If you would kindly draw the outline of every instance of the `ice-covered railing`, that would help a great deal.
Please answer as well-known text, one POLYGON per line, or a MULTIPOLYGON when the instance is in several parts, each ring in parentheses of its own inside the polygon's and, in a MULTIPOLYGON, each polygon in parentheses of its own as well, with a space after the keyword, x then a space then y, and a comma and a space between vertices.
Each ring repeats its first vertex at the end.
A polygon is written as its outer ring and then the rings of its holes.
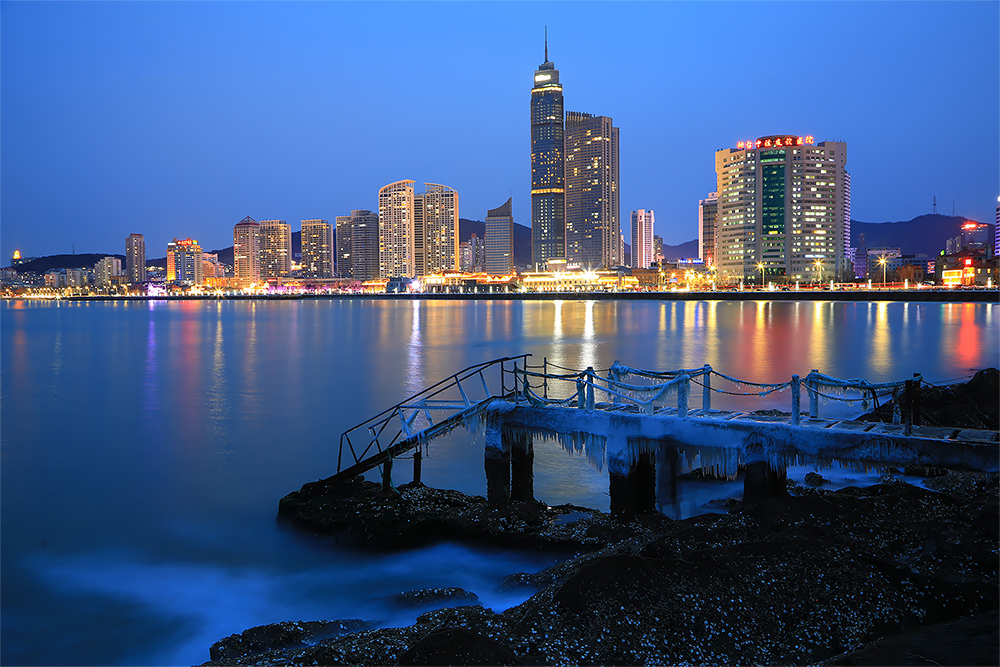
MULTIPOLYGON (((801 419, 801 392, 804 386, 809 398, 809 417, 818 418, 820 400, 845 402, 851 405, 860 401, 867 412, 872 403, 878 411, 880 401, 890 397, 897 398, 905 391, 905 418, 907 435, 915 419, 919 422, 918 390, 922 377, 915 373, 913 379, 882 383, 872 383, 862 379, 843 380, 813 370, 803 378, 795 374, 785 383, 762 383, 736 378, 716 371, 709 364, 700 368, 657 371, 628 367, 616 361, 610 368, 577 370, 551 365, 546 361, 543 366, 514 367, 515 403, 523 401, 534 406, 572 406, 586 411, 616 409, 628 404, 637 405, 644 414, 655 414, 656 407, 664 407, 670 397, 677 396, 677 417, 688 417, 692 383, 702 387, 701 414, 710 414, 713 393, 744 396, 765 396, 787 390, 791 391, 791 424, 798 425, 801 419), (749 391, 730 391, 711 386, 713 376, 732 383, 736 388, 749 391), (559 373, 548 372, 549 367, 565 372, 559 373)), ((901 401, 896 400, 892 422, 899 424, 903 419, 900 408, 901 401)))

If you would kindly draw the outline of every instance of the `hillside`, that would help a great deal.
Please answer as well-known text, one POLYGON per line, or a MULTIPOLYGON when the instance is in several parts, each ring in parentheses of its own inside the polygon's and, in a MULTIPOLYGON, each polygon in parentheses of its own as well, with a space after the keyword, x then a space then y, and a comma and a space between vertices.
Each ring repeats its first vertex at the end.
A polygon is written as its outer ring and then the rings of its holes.
POLYGON ((962 224, 971 220, 963 217, 938 214, 929 214, 919 216, 909 221, 895 222, 869 223, 851 220, 851 247, 859 247, 861 234, 865 233, 865 244, 866 248, 887 247, 899 247, 903 254, 915 254, 922 253, 932 256, 939 254, 945 248, 947 239, 957 237, 960 233, 962 224))
POLYGON ((80 268, 91 269, 102 259, 106 257, 115 257, 121 259, 124 268, 125 256, 121 254, 82 253, 84 254, 63 254, 41 257, 17 266, 16 270, 20 273, 30 273, 43 274, 50 270, 63 268, 74 269, 80 268))

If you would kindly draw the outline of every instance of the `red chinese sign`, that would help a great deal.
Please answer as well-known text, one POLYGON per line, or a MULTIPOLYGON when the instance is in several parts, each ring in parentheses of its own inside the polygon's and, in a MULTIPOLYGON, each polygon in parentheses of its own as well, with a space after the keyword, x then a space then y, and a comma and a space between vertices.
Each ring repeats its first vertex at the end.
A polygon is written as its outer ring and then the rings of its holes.
POLYGON ((803 137, 781 135, 760 138, 755 141, 738 141, 736 147, 739 149, 752 150, 762 148, 772 148, 808 145, 814 144, 814 138, 811 134, 803 137))

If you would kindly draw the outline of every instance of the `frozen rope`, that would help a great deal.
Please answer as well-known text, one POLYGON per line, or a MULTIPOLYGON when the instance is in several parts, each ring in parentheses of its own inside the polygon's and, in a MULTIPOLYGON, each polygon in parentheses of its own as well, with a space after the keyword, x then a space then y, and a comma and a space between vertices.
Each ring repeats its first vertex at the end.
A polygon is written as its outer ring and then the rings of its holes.
MULTIPOLYGON (((758 386, 767 386, 771 388, 758 392, 732 392, 712 387, 706 387, 716 393, 737 396, 758 396, 763 397, 775 392, 780 392, 791 387, 791 382, 771 385, 755 385, 758 386)), ((705 387, 702 383, 692 379, 692 383, 705 387)))
POLYGON ((790 382, 784 383, 760 383, 742 380, 723 374, 713 370, 712 374, 741 386, 772 387, 776 389, 780 389, 790 385, 790 382))

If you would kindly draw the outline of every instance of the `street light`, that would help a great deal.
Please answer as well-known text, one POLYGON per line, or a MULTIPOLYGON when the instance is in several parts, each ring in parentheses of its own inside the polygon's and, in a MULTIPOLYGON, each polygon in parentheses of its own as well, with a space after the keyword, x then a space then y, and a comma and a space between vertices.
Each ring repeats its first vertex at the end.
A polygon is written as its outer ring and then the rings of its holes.
POLYGON ((757 264, 757 268, 761 273, 761 286, 763 290, 764 282, 764 264, 761 262, 757 264))
POLYGON ((816 259, 814 263, 817 273, 817 282, 822 282, 822 262, 820 259, 816 259))
POLYGON ((878 263, 882 266, 883 270, 883 287, 886 283, 887 257, 882 254, 879 259, 878 263))

